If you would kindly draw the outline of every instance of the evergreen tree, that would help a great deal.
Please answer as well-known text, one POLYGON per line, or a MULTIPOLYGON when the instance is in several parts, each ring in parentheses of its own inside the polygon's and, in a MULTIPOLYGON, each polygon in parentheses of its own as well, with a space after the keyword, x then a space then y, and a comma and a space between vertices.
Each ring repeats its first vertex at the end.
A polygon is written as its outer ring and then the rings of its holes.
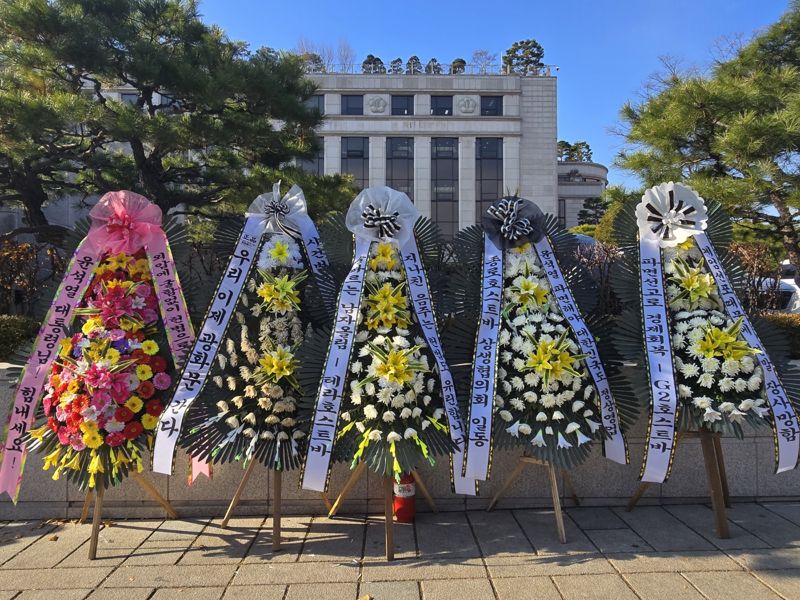
POLYGON ((449 71, 449 74, 464 74, 466 67, 466 61, 462 58, 455 58, 451 63, 449 71))
POLYGON ((504 72, 509 73, 517 73, 521 75, 530 75, 537 74, 543 65, 542 60, 544 56, 544 51, 541 45, 534 39, 529 39, 516 42, 507 50, 503 57, 503 62, 504 72))
POLYGON ((404 72, 402 59, 398 57, 390 62, 389 71, 390 74, 403 74, 404 72))
POLYGON ((406 64, 406 74, 414 75, 423 73, 421 62, 419 58, 415 55, 410 57, 406 64))
POLYGON ((442 67, 436 58, 431 58, 426 65, 425 69, 425 73, 427 74, 442 75, 442 67))
POLYGON ((367 74, 386 74, 386 69, 384 63, 379 57, 369 54, 362 63, 362 73, 367 74))

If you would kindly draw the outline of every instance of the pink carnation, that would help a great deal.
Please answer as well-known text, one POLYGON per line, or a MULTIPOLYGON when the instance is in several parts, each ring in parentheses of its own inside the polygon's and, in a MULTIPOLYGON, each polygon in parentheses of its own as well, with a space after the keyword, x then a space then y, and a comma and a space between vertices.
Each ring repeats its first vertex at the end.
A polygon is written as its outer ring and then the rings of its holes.
POLYGON ((172 381, 170 376, 163 372, 156 374, 153 378, 153 383, 156 388, 160 390, 165 390, 169 388, 172 381))

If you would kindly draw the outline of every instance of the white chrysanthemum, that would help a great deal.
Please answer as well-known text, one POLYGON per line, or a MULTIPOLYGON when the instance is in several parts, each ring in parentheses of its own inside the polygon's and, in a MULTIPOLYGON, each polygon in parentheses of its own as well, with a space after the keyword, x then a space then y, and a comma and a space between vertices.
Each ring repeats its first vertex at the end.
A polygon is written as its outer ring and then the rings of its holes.
POLYGON ((683 398, 687 398, 691 397, 692 393, 691 388, 685 385, 679 383, 678 388, 678 393, 679 397, 683 398))
POLYGON ((752 392, 760 390, 762 385, 762 380, 760 376, 753 375, 748 379, 747 384, 747 389, 752 392))
POLYGON ((720 361, 715 358, 707 358, 702 361, 702 368, 705 372, 710 373, 715 373, 720 367, 720 361))
POLYGON ((520 424, 518 430, 519 434, 526 435, 530 435, 531 431, 532 431, 530 426, 526 424, 522 423, 524 424, 520 424))
POLYGON ((540 403, 546 408, 550 408, 556 405, 557 399, 555 394, 547 393, 540 396, 540 403))
POLYGON ((216 403, 216 405, 218 409, 221 414, 225 414, 230 411, 226 402, 222 400, 221 400, 216 403))
POLYGON ((701 387, 711 388, 714 383, 714 378, 712 374, 708 373, 702 373, 698 378, 698 382, 701 387))
POLYGON ((350 371, 355 374, 357 374, 361 373, 363 369, 363 365, 361 361, 355 361, 351 364, 350 369, 350 371))
POLYGON ((734 403, 727 401, 719 404, 718 409, 721 412, 725 413, 729 413, 733 411, 736 407, 734 403))
POLYGON ((508 411, 504 410, 500 410, 498 414, 502 420, 506 422, 510 422, 513 418, 512 414, 508 411))
POLYGON ((351 420, 351 416, 349 412, 345 411, 346 412, 342 412, 340 416, 343 421, 350 422, 351 420))
POLYGON ((703 416, 703 420, 707 422, 712 423, 716 421, 721 420, 722 416, 721 413, 711 408, 707 408, 703 416))
POLYGON ((509 403, 514 409, 519 411, 523 411, 525 407, 525 403, 519 398, 512 398, 509 402, 509 403))
POLYGON ((695 377, 699 374, 700 370, 699 370, 698 366, 693 363, 684 363, 680 369, 682 374, 686 377, 695 377))
POLYGON ((364 415, 366 420, 373 420, 378 418, 378 412, 375 406, 370 404, 364 406, 364 415))
POLYGON ((747 383, 748 382, 743 379, 739 378, 735 380, 734 385, 735 390, 740 393, 745 391, 747 388, 747 383))
POLYGON ((381 431, 376 429, 372 429, 368 435, 368 439, 371 441, 380 441, 382 437, 381 431))
POLYGON ((422 413, 422 409, 419 407, 414 407, 411 412, 412 412, 412 418, 416 418, 415 419, 420 417, 422 413))
POLYGON ((433 414, 433 418, 437 421, 441 419, 445 411, 441 408, 437 408, 434 412, 433 414))
POLYGON ((719 382, 719 388, 721 392, 726 393, 732 391, 734 388, 734 380, 729 377, 723 377, 719 382))
POLYGON ((728 376, 733 376, 737 375, 740 371, 744 364, 744 361, 740 361, 733 359, 727 359, 722 363, 721 368, 722 373, 728 376))
POLYGON ((566 426, 565 431, 567 434, 572 433, 580 429, 580 425, 574 422, 571 422, 566 426))
POLYGON ((392 411, 385 411, 382 416, 382 420, 385 422, 390 423, 394 422, 396 417, 395 413, 392 411))
POLYGON ((692 404, 696 407, 700 409, 707 409, 711 407, 712 402, 711 398, 705 396, 701 396, 693 399, 692 404))
POLYGON ((753 357, 749 356, 745 356, 740 360, 741 370, 745 373, 751 373, 755 368, 756 363, 753 357))
POLYGON ((399 433, 392 431, 387 434, 386 441, 390 443, 395 442, 397 442, 403 439, 401 435, 399 433))
POLYGON ((228 426, 232 429, 234 429, 238 428, 240 424, 239 423, 238 418, 234 415, 229 416, 225 421, 228 426))

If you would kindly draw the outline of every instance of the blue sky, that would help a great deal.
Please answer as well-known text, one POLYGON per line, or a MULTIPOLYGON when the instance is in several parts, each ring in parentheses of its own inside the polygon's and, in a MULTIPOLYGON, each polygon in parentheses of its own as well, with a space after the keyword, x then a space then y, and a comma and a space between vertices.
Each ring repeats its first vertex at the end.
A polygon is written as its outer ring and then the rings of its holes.
POLYGON ((670 55, 686 66, 707 67, 717 55, 715 49, 723 38, 742 35, 747 38, 778 19, 788 6, 787 0, 613 0, 559 2, 535 0, 502 2, 463 0, 457 2, 408 0, 401 2, 299 0, 294 2, 243 0, 200 0, 200 10, 207 22, 219 25, 233 38, 249 42, 254 47, 265 45, 280 49, 294 49, 300 38, 335 46, 342 37, 355 49, 358 65, 369 52, 388 62, 398 56, 405 59, 416 53, 424 63, 433 56, 445 65, 458 55, 468 60, 475 49, 487 49, 500 55, 515 41, 535 37, 545 49, 545 63, 558 65, 558 130, 560 139, 589 141, 596 160, 611 167, 610 182, 636 186, 636 179, 611 166, 623 140, 611 132, 618 122, 618 111, 625 101, 637 98, 649 76, 660 69, 660 56, 670 55))

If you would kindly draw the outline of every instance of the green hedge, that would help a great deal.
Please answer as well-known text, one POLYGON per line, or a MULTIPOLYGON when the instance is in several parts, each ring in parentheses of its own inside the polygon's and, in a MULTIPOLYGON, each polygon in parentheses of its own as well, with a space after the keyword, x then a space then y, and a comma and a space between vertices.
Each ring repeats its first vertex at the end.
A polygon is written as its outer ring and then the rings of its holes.
POLYGON ((792 358, 796 359, 800 358, 800 314, 791 313, 767 312, 761 316, 766 320, 785 331, 790 340, 792 358))
POLYGON ((7 360, 16 348, 22 343, 33 339, 37 334, 39 327, 39 322, 33 319, 27 317, 14 315, 0 315, 0 360, 7 360))

